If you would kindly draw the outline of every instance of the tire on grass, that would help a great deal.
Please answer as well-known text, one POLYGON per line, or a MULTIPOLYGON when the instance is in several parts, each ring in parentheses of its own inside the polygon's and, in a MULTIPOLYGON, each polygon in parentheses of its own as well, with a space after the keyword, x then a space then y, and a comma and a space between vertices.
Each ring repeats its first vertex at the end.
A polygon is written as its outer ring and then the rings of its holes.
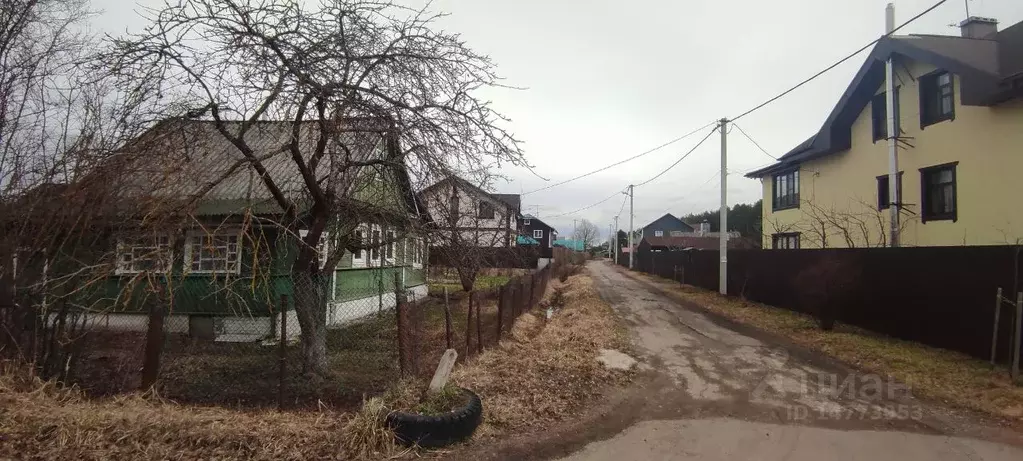
POLYGON ((460 387, 463 393, 467 395, 468 401, 466 405, 454 411, 439 415, 424 415, 406 412, 394 411, 387 415, 385 424, 394 431, 397 441, 406 446, 417 445, 428 448, 442 447, 468 439, 482 421, 482 401, 474 392, 460 387))

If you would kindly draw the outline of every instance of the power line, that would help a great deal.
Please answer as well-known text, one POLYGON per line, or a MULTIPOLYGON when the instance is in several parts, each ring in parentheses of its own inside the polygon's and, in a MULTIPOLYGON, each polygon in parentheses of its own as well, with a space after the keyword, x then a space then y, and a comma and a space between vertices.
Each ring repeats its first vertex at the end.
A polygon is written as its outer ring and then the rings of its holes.
POLYGON ((620 216, 624 209, 624 207, 628 199, 628 194, 623 200, 623 201, 619 211, 616 216, 620 216))
POLYGON ((607 166, 560 182, 527 192, 520 194, 523 196, 560 186, 576 180, 584 178, 620 165, 644 156, 680 141, 699 132, 708 127, 717 123, 717 121, 713 121, 692 131, 641 153, 607 166))
MULTIPOLYGON (((650 183, 666 173, 690 155, 706 141, 713 133, 717 131, 717 127, 708 132, 706 136, 697 144, 671 165, 650 179, 634 186, 635 187, 641 186, 650 183)), ((582 208, 573 211, 547 217, 550 218, 555 218, 580 212, 589 209, 606 202, 618 194, 620 192, 617 192, 602 200, 582 208)), ((624 202, 623 200, 622 211, 624 208, 624 202)), ((621 211, 620 209, 619 216, 621 211)))
POLYGON ((545 217, 545 219, 551 219, 573 214, 589 209, 606 202, 618 195, 623 191, 618 191, 610 196, 600 201, 579 209, 573 211, 545 217))
POLYGON ((688 201, 690 195, 694 192, 703 188, 709 184, 713 180, 720 176, 720 171, 714 171, 716 172, 700 185, 692 189, 691 191, 679 196, 669 199, 670 201, 666 208, 669 209, 679 204, 680 203, 688 201))
POLYGON ((637 184, 633 187, 639 187, 647 184, 655 180, 666 173, 686 158, 691 154, 705 142, 713 133, 717 131, 717 127, 709 132, 707 134, 703 139, 674 163, 653 177, 639 184, 637 184))
POLYGON ((732 125, 739 130, 741 134, 742 134, 751 142, 762 152, 769 157, 777 161, 780 159, 772 155, 766 150, 749 135, 736 123, 732 123, 732 125))
POLYGON ((792 87, 785 91, 746 111, 737 116, 730 119, 733 122, 751 113, 756 111, 788 94, 856 56, 865 50, 873 46, 883 39, 889 36, 945 3, 948 0, 940 0, 932 6, 895 28, 891 31, 874 40, 838 61, 792 87))

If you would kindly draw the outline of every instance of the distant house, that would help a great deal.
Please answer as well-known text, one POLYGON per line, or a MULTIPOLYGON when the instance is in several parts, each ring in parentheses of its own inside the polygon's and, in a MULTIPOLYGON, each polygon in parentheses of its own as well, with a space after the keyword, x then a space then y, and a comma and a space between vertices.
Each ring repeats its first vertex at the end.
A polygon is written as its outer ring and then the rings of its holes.
POLYGON ((554 242, 554 247, 562 247, 570 249, 574 251, 585 251, 585 242, 581 240, 565 239, 559 239, 554 242))
POLYGON ((690 233, 694 232, 694 228, 680 219, 669 213, 641 228, 639 238, 650 237, 679 236, 685 233, 690 233))
POLYGON ((488 192, 464 179, 453 175, 420 191, 419 196, 438 227, 445 230, 457 232, 457 242, 447 234, 441 233, 442 246, 445 239, 456 245, 468 244, 483 247, 513 247, 517 245, 519 211, 521 202, 519 194, 495 194, 488 192))
POLYGON ((541 258, 552 258, 554 243, 557 239, 558 233, 556 229, 537 218, 527 214, 521 218, 519 227, 521 235, 532 239, 536 241, 538 245, 541 258))
MULTIPOLYGON (((701 236, 679 236, 673 237, 670 236, 666 237, 644 237, 638 246, 637 253, 669 251, 696 250, 718 250, 720 247, 719 237, 701 236)), ((749 239, 741 238, 730 238, 727 245, 729 249, 747 249, 756 247, 756 242, 749 239)))

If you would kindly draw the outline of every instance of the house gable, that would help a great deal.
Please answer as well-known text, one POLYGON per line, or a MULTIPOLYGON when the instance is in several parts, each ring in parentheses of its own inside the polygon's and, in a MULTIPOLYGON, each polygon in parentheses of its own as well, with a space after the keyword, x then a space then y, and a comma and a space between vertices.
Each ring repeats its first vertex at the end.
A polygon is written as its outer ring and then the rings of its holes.
POLYGON ((664 236, 669 236, 673 232, 693 232, 694 228, 684 222, 680 219, 669 213, 668 213, 647 225, 642 228, 642 236, 655 236, 658 231, 662 232, 664 236))
MULTIPOLYGON (((989 106, 1003 101, 1008 97, 1001 89, 1009 76, 999 73, 999 58, 1000 50, 1008 47, 1023 48, 1023 32, 1018 44, 1015 39, 1000 43, 996 40, 972 39, 950 36, 911 35, 882 38, 864 62, 817 133, 781 157, 778 163, 747 173, 745 177, 760 178, 793 167, 801 162, 849 149, 852 143, 851 126, 864 110, 869 108, 870 101, 884 83, 885 63, 890 55, 897 61, 919 62, 954 73, 959 81, 957 102, 969 106, 989 106)), ((1014 37, 1021 24, 1017 24, 999 33, 1014 37)))

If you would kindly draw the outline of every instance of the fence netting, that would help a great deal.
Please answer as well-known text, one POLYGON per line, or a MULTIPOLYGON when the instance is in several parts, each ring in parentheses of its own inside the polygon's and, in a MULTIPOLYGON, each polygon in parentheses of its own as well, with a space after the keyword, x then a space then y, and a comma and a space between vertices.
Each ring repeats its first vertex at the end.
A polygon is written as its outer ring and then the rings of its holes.
POLYGON ((484 288, 465 291, 458 285, 439 283, 431 291, 426 270, 414 271, 399 267, 354 271, 310 278, 281 278, 269 284, 182 281, 140 277, 134 286, 106 294, 108 302, 83 304, 80 297, 60 295, 9 279, 0 286, 0 359, 28 363, 40 377, 78 386, 89 395, 101 396, 153 389, 161 396, 183 403, 253 407, 301 408, 322 405, 353 407, 404 377, 429 378, 445 349, 454 348, 462 361, 495 346, 510 333, 515 319, 540 305, 550 279, 572 259, 567 257, 541 269, 484 273, 490 279, 484 288), (316 356, 326 372, 318 379, 309 379, 310 352, 304 346, 303 326, 311 321, 298 315, 301 303, 316 305, 326 350, 316 356))

